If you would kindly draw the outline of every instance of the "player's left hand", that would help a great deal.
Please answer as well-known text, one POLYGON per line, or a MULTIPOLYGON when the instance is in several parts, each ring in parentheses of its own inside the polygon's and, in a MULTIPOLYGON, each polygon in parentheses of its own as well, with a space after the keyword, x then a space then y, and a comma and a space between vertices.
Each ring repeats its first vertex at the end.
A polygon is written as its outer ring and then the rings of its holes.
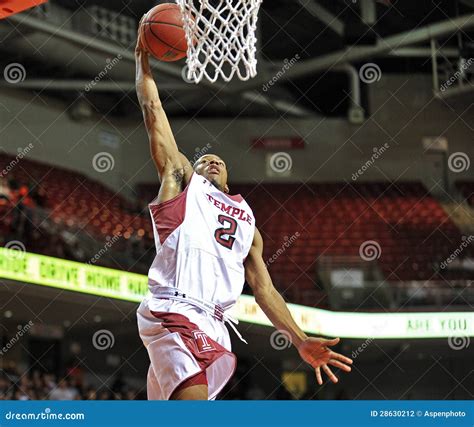
POLYGON ((298 350, 301 357, 315 369, 317 381, 319 385, 323 384, 321 369, 325 372, 333 383, 337 383, 338 379, 334 374, 328 365, 330 365, 342 369, 342 370, 350 373, 351 369, 350 365, 354 362, 351 359, 333 351, 328 348, 329 346, 333 346, 339 343, 340 339, 337 338, 329 340, 321 338, 317 338, 309 337, 298 346, 298 350))

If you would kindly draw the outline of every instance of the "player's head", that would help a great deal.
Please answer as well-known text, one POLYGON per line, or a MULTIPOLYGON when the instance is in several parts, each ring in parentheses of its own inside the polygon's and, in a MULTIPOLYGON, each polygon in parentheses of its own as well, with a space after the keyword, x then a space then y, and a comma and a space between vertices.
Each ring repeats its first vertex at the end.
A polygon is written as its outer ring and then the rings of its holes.
POLYGON ((227 181, 228 175, 226 165, 225 163, 219 156, 211 154, 207 154, 202 156, 195 162, 194 167, 194 171, 198 174, 205 177, 207 179, 216 187, 222 191, 228 193, 229 190, 227 185, 227 181))

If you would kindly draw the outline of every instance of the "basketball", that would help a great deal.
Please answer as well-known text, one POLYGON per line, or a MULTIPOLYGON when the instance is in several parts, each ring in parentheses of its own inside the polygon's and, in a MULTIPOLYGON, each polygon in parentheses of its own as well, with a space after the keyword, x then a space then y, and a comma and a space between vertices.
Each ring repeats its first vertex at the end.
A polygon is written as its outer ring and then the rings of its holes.
POLYGON ((141 29, 143 38, 143 43, 148 52, 157 59, 162 61, 169 62, 178 61, 186 56, 187 48, 187 44, 180 9, 177 4, 170 3, 166 3, 157 6, 150 10, 146 15, 142 23, 141 29))

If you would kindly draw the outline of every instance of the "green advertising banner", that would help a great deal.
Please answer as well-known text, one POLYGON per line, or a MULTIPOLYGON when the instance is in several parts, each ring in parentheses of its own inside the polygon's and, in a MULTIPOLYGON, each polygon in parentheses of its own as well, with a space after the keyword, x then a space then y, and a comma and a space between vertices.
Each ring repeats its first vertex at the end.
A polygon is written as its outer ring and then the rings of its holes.
MULTIPOLYGON (((364 313, 336 312, 292 304, 288 305, 299 326, 309 333, 333 337, 364 339, 370 338, 380 339, 461 338, 474 336, 474 312, 468 312, 364 313)), ((0 248, 0 277, 24 283, 28 283, 138 303, 147 295, 147 277, 142 275, 30 253, 3 248, 0 248)), ((270 322, 251 296, 241 295, 231 314, 242 322, 271 326, 270 322)))

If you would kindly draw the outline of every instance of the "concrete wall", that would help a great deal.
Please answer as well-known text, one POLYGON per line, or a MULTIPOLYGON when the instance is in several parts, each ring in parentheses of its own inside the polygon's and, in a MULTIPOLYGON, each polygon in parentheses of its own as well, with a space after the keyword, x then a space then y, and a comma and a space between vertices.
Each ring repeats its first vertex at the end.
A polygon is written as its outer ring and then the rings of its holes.
MULTIPOLYGON (((285 117, 261 120, 239 119, 214 120, 176 119, 171 122, 179 146, 191 158, 210 143, 209 151, 222 155, 228 164, 231 180, 235 182, 247 182, 267 180, 265 161, 266 152, 249 149, 252 138, 263 136, 302 136, 307 144, 306 149, 289 152, 293 165, 290 177, 278 175, 270 180, 287 181, 351 181, 354 174, 379 150, 379 157, 357 180, 421 180, 436 192, 442 178, 441 162, 438 156, 425 154, 420 141, 425 136, 446 136, 449 142, 449 153, 462 152, 474 163, 474 108, 466 98, 450 103, 432 98, 430 76, 383 76, 380 81, 369 86, 371 116, 361 125, 353 125, 342 119, 313 118, 302 120, 285 117)), ((118 191, 130 194, 130 188, 138 182, 157 180, 156 172, 150 159, 146 134, 141 122, 98 117, 82 123, 72 121, 59 103, 50 101, 42 96, 36 98, 10 90, 0 92, 0 146, 10 154, 32 142, 35 148, 27 155, 31 158, 69 167, 101 180, 118 191), (93 157, 100 152, 109 152, 113 158, 115 168, 103 174, 93 168, 93 157), (109 134, 115 135, 117 142, 106 142, 109 134)), ((450 173, 450 179, 474 178, 474 165, 462 173, 450 173)))

